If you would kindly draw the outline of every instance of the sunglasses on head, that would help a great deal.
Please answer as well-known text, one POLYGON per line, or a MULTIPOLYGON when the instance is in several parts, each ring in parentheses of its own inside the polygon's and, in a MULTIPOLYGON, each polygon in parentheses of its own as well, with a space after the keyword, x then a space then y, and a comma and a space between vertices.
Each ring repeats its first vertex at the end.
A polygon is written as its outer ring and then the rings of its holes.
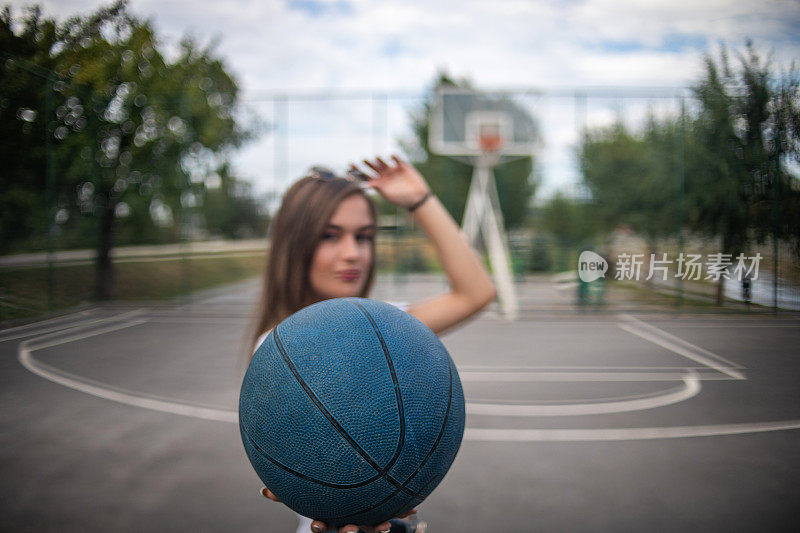
POLYGON ((323 180, 344 179, 357 182, 366 182, 370 180, 370 177, 357 169, 350 169, 346 171, 344 175, 337 174, 332 170, 326 167, 320 166, 312 166, 307 175, 308 176, 317 179, 323 180))

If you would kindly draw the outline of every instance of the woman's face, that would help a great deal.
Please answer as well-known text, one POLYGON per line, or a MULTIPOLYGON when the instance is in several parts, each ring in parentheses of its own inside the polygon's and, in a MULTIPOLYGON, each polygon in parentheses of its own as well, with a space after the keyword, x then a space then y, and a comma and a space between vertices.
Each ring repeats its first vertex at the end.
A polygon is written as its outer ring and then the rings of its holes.
POLYGON ((358 193, 344 199, 339 205, 328 222, 314 253, 309 273, 311 290, 315 300, 356 296, 360 295, 372 263, 372 241, 375 236, 375 228, 367 200, 358 193))

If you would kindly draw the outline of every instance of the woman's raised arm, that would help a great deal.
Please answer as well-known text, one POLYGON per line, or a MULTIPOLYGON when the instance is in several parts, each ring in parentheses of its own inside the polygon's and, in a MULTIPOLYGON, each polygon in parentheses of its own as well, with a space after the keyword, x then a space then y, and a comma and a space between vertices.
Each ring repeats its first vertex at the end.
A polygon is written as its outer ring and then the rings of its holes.
POLYGON ((370 180, 370 185, 391 203, 407 208, 414 207, 412 216, 432 241, 451 288, 449 292, 412 305, 407 311, 419 319, 435 332, 440 333, 462 322, 490 303, 495 297, 494 286, 481 260, 461 232, 458 226, 435 195, 429 195, 430 190, 425 180, 412 165, 393 156, 393 164, 388 164, 379 158, 364 162, 378 175, 370 180))

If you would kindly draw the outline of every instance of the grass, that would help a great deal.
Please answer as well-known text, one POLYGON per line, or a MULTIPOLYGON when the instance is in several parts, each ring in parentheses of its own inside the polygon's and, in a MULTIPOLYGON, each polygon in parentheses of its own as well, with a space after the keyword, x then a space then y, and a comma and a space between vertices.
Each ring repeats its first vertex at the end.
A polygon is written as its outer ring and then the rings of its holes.
MULTIPOLYGON (((263 270, 265 257, 263 252, 248 254, 223 252, 175 258, 141 257, 119 261, 114 266, 114 301, 165 301, 200 290, 259 276, 263 270)), ((51 302, 49 294, 49 272, 46 265, 32 267, 6 268, 0 270, 0 323, 33 318, 95 303, 94 294, 95 265, 91 264, 56 266, 53 270, 53 293, 51 302)), ((399 238, 379 239, 377 243, 378 271, 385 272, 441 271, 434 248, 423 236, 410 235, 399 238)))
MULTIPOLYGON (((115 264, 115 301, 165 301, 200 290, 259 276, 264 266, 264 252, 228 254, 224 253, 201 254, 179 258, 165 258, 153 257, 122 261, 115 264)), ((57 266, 53 271, 53 300, 49 303, 48 288, 48 268, 44 266, 0 269, 0 323, 16 320, 30 319, 67 309, 91 305, 94 301, 94 264, 69 266, 57 266)), ((377 244, 378 272, 442 272, 435 250, 427 239, 419 235, 409 235, 398 238, 379 238, 377 244)), ((633 300, 654 305, 677 308, 678 296, 654 292, 639 282, 614 282, 614 288, 623 290, 633 300)), ((680 308, 702 310, 723 310, 712 302, 696 299, 686 290, 680 308)), ((769 309, 754 305, 749 310, 756 313, 769 309)), ((744 311, 744 307, 724 307, 725 311, 744 311)))
POLYGON ((727 313, 771 313, 773 309, 752 303, 748 309, 743 303, 727 299, 722 306, 717 306, 713 300, 709 301, 703 299, 699 299, 691 293, 685 292, 681 299, 675 294, 669 294, 655 291, 640 283, 628 281, 624 282, 616 281, 614 289, 624 291, 631 300, 655 306, 675 309, 727 313))
MULTIPOLYGON (((256 276, 262 271, 264 262, 263 253, 251 256, 233 255, 225 256, 220 254, 164 260, 147 260, 114 264, 115 285, 114 299, 120 301, 162 301, 195 291, 241 280, 256 276)), ((47 266, 12 269, 4 269, 0 274, 0 321, 5 321, 38 317, 45 314, 92 303, 94 290, 94 265, 58 266, 53 270, 53 301, 49 303, 48 272, 47 266)))

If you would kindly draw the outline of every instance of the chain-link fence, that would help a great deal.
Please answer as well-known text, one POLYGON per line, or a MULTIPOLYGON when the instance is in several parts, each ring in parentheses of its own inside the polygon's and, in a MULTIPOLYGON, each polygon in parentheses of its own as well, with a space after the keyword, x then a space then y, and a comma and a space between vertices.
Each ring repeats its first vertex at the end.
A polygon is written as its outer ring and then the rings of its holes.
MULTIPOLYGON (((429 153, 427 130, 431 92, 255 93, 242 100, 212 88, 212 80, 203 77, 178 93, 141 92, 134 83, 118 83, 112 91, 77 85, 6 54, 4 68, 15 76, 15 86, 4 89, 2 104, 7 163, 3 173, 2 255, 0 262, 0 320, 19 318, 109 298, 155 300, 183 295, 199 288, 256 275, 264 265, 268 224, 284 190, 313 163, 340 169, 376 154, 400 153, 419 167, 456 220, 460 222, 472 171, 470 165, 429 153), (224 139, 214 128, 230 128, 224 139)), ((698 193, 695 137, 689 132, 700 111, 691 91, 680 89, 631 88, 523 90, 508 94, 538 124, 538 148, 524 166, 512 161, 494 169, 517 281, 530 275, 572 273, 576 281, 579 253, 591 249, 610 263, 605 279, 681 301, 693 299, 715 301, 718 285, 705 269, 699 279, 681 277, 680 254, 699 254, 708 268, 708 255, 733 252, 760 258, 757 275, 750 274, 749 296, 731 266, 722 299, 784 309, 800 309, 798 257, 788 239, 774 239, 781 226, 782 189, 768 186, 757 199, 761 210, 774 217, 774 232, 755 225, 727 235, 720 224, 701 225, 717 212, 715 195, 698 193), (641 254, 641 280, 618 274, 623 254, 641 254), (664 279, 648 275, 652 256, 670 262, 664 279)), ((385 272, 418 272, 438 269, 434 251, 403 211, 380 202, 379 268, 385 272)), ((584 302, 602 298, 602 289, 578 284, 575 295, 584 302)), ((790 164, 777 160, 789 188, 798 181, 790 164)), ((751 198, 745 195, 731 209, 749 209, 751 198)))

